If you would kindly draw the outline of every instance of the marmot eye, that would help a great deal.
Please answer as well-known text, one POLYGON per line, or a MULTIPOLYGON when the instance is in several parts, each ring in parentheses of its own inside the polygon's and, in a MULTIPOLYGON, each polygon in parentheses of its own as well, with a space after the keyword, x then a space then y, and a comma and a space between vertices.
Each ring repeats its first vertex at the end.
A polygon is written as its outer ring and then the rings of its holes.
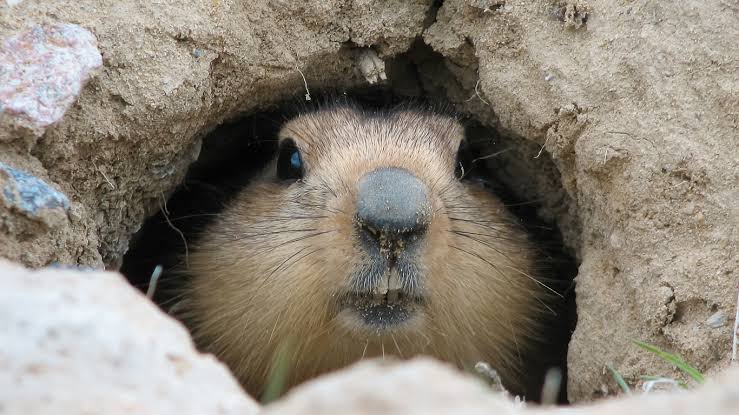
POLYGON ((302 159, 300 152, 292 139, 285 139, 280 145, 277 163, 277 175, 280 180, 297 180, 303 177, 304 171, 302 159))

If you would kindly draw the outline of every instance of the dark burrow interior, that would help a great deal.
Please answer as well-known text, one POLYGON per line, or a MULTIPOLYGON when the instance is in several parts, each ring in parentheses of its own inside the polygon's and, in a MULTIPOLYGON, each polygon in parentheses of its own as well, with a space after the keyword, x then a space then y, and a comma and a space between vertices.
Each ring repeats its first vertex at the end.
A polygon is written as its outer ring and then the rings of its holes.
POLYGON ((311 92, 314 98, 310 104, 294 100, 274 105, 264 111, 237 117, 219 126, 205 136, 200 157, 191 166, 184 181, 146 222, 132 239, 121 270, 133 285, 146 293, 154 269, 161 265, 163 271, 157 282, 154 299, 166 313, 179 301, 173 293, 182 281, 168 271, 180 262, 187 245, 197 240, 199 231, 222 210, 232 197, 274 157, 277 151, 277 133, 283 123, 295 114, 337 100, 350 100, 368 109, 386 109, 402 103, 421 106, 454 115, 466 128, 466 141, 461 160, 465 179, 474 177, 485 181, 492 192, 503 201, 534 239, 552 280, 552 286, 561 296, 551 305, 556 316, 553 326, 545 335, 550 340, 541 355, 527 360, 526 371, 538 373, 541 381, 527 388, 526 400, 539 401, 546 372, 552 367, 558 367, 562 376, 559 385, 558 403, 566 403, 567 347, 577 321, 575 302, 574 277, 577 271, 576 252, 563 243, 556 217, 542 202, 544 195, 537 195, 529 183, 546 181, 557 187, 556 192, 564 194, 556 168, 546 153, 538 155, 536 163, 521 163, 522 148, 530 151, 532 144, 524 139, 503 134, 496 125, 486 125, 473 115, 458 111, 460 107, 441 99, 440 94, 417 76, 419 55, 426 62, 434 57, 420 46, 388 65, 388 83, 384 86, 347 91, 311 92))

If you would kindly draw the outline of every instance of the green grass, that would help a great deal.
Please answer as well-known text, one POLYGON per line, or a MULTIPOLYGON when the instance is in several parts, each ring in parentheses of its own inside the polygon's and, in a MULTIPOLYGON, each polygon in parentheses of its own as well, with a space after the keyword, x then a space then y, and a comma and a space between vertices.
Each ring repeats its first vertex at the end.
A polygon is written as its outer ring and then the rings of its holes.
POLYGON ((278 399, 285 391, 290 370, 291 356, 293 349, 293 342, 288 340, 278 346, 272 365, 267 378, 265 389, 261 397, 261 403, 266 404, 278 399))
MULTIPOLYGON (((699 384, 703 384, 706 380, 701 372, 686 362, 680 357, 674 354, 666 352, 651 344, 642 341, 632 340, 632 343, 638 347, 651 353, 657 356, 666 362, 671 364, 686 374, 692 379, 699 384)), ((628 384, 620 373, 616 369, 609 365, 607 367, 615 381, 625 394, 630 394, 631 390, 628 384)), ((660 376, 641 376, 640 379, 645 382, 651 382, 670 381, 682 388, 687 389, 688 385, 684 382, 677 380, 660 376)))
POLYGON ((664 351, 655 346, 648 343, 636 340, 631 341, 637 346, 656 355, 665 361, 675 366, 689 376, 699 384, 703 384, 705 380, 704 376, 695 368, 687 363, 679 356, 664 351))
POLYGON ((607 367, 611 373, 612 376, 618 385, 626 395, 631 394, 631 391, 628 385, 621 374, 615 369, 611 366, 607 364, 607 367))

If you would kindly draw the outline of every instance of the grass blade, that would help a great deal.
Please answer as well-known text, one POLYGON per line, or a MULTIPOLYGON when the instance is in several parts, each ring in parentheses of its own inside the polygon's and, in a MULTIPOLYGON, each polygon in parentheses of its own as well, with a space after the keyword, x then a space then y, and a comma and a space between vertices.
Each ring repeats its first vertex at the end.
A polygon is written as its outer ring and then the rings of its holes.
POLYGON ((267 378, 265 389, 261 397, 261 404, 267 404, 278 399, 285 391, 287 384, 290 368, 291 359, 290 357, 293 351, 293 342, 289 339, 279 345, 267 378))
POLYGON ((666 352, 651 344, 636 340, 631 340, 635 345, 656 355, 665 361, 675 366, 688 375, 697 382, 701 384, 705 383, 705 378, 698 370, 687 363, 681 358, 679 356, 666 352))
POLYGON ((611 366, 607 364, 607 367, 611 373, 612 376, 618 385, 622 390, 625 394, 630 395, 631 391, 628 385, 621 374, 615 369, 611 366))

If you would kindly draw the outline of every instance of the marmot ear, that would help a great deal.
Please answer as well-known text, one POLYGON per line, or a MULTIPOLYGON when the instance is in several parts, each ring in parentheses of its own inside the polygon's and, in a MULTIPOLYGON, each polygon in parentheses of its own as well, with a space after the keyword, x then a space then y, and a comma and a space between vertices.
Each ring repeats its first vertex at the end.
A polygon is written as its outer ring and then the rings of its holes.
POLYGON ((465 129, 460 123, 453 119, 452 125, 448 127, 448 139, 450 143, 452 152, 457 155, 461 149, 467 150, 468 148, 465 129))
POLYGON ((442 141, 440 144, 444 145, 449 154, 453 157, 458 153, 461 143, 465 141, 465 129, 461 123, 456 119, 451 117, 433 114, 427 117, 426 123, 430 126, 429 127, 436 131, 442 141))
POLYGON ((302 156, 293 139, 289 138, 285 138, 279 143, 276 172, 278 179, 294 181, 302 178, 304 174, 304 165, 302 156))

